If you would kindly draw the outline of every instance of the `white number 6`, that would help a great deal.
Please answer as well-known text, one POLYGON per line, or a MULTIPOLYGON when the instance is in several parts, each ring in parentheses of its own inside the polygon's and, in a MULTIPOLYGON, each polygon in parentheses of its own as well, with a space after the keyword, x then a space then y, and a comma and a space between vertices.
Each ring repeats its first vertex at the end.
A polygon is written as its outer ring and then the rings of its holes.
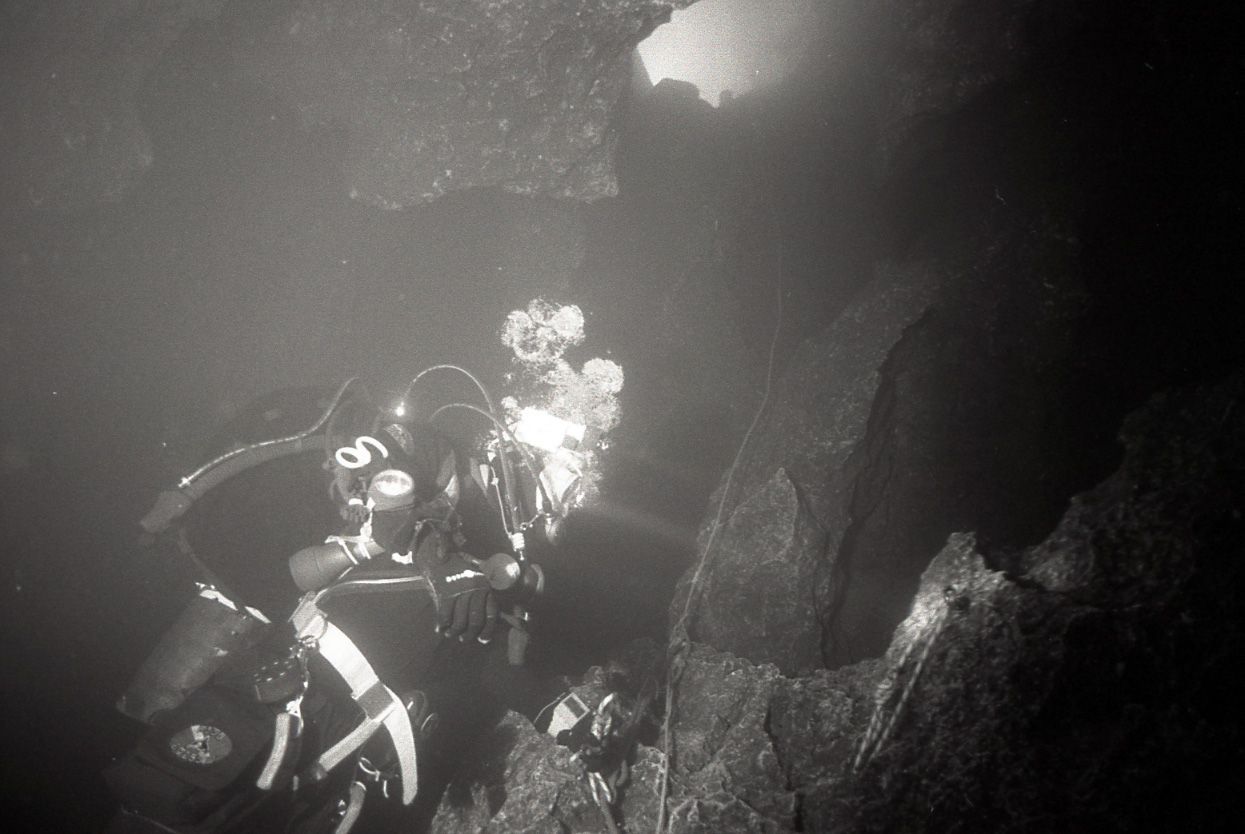
POLYGON ((356 441, 354 446, 345 446, 338 449, 335 454, 335 458, 338 464, 347 469, 356 469, 368 465, 372 460, 372 453, 365 447, 370 445, 384 458, 388 457, 388 451, 381 442, 370 436, 361 436, 356 441))

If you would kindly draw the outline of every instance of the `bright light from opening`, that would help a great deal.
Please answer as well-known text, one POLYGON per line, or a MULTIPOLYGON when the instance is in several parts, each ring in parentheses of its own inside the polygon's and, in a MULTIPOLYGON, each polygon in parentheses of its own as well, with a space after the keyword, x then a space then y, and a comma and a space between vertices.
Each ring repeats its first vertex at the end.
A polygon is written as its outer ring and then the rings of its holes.
POLYGON ((673 13, 671 22, 659 28, 637 48, 654 85, 664 78, 690 82, 698 87, 702 99, 715 106, 720 104, 723 91, 738 96, 785 78, 803 56, 814 21, 814 0, 701 0, 690 7, 673 13))

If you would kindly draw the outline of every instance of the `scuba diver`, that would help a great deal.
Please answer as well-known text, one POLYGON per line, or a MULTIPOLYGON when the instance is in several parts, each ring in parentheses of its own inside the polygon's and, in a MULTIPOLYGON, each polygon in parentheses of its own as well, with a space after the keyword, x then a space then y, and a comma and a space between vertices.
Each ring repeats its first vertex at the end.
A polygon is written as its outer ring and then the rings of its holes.
MULTIPOLYGON (((533 717, 546 695, 526 665, 528 605, 544 590, 544 572, 528 558, 528 543, 558 523, 571 481, 562 476, 555 494, 550 475, 504 423, 486 390, 473 378, 488 408, 455 403, 492 421, 490 438, 474 456, 455 446, 434 426, 437 415, 414 421, 398 410, 376 409, 353 380, 344 384, 316 424, 302 433, 229 451, 167 490, 141 524, 150 533, 168 530, 207 490, 265 460, 323 449, 330 490, 343 524, 339 532, 290 556, 289 573, 302 596, 286 622, 273 622, 229 590, 200 562, 206 583, 153 651, 117 705, 122 712, 149 725, 135 749, 111 765, 104 777, 122 806, 109 832, 348 832, 358 824, 431 819, 457 752, 509 708, 533 717), (364 802, 373 792, 402 802, 364 802)), ((197 561, 182 536, 182 551, 197 561)))

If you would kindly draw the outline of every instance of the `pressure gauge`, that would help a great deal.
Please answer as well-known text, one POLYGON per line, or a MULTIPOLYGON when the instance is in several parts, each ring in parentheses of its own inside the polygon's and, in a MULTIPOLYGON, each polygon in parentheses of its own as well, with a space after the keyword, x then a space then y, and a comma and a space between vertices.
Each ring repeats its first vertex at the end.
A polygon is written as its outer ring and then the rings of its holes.
POLYGON ((189 763, 201 765, 210 765, 228 756, 232 749, 232 741, 224 731, 214 726, 202 724, 195 724, 182 729, 169 739, 169 750, 178 758, 189 763))

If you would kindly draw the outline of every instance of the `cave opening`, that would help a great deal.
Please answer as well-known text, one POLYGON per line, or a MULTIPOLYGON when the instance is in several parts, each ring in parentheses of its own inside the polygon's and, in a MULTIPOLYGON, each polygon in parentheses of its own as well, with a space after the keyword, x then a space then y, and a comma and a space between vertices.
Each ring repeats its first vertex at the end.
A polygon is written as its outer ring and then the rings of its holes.
POLYGON ((715 108, 757 90, 782 84, 798 67, 817 21, 814 0, 777 0, 764 4, 751 3, 746 0, 703 0, 687 8, 676 10, 668 23, 661 26, 638 45, 637 50, 649 83, 656 84, 665 79, 689 83, 696 87, 701 99, 715 108))

